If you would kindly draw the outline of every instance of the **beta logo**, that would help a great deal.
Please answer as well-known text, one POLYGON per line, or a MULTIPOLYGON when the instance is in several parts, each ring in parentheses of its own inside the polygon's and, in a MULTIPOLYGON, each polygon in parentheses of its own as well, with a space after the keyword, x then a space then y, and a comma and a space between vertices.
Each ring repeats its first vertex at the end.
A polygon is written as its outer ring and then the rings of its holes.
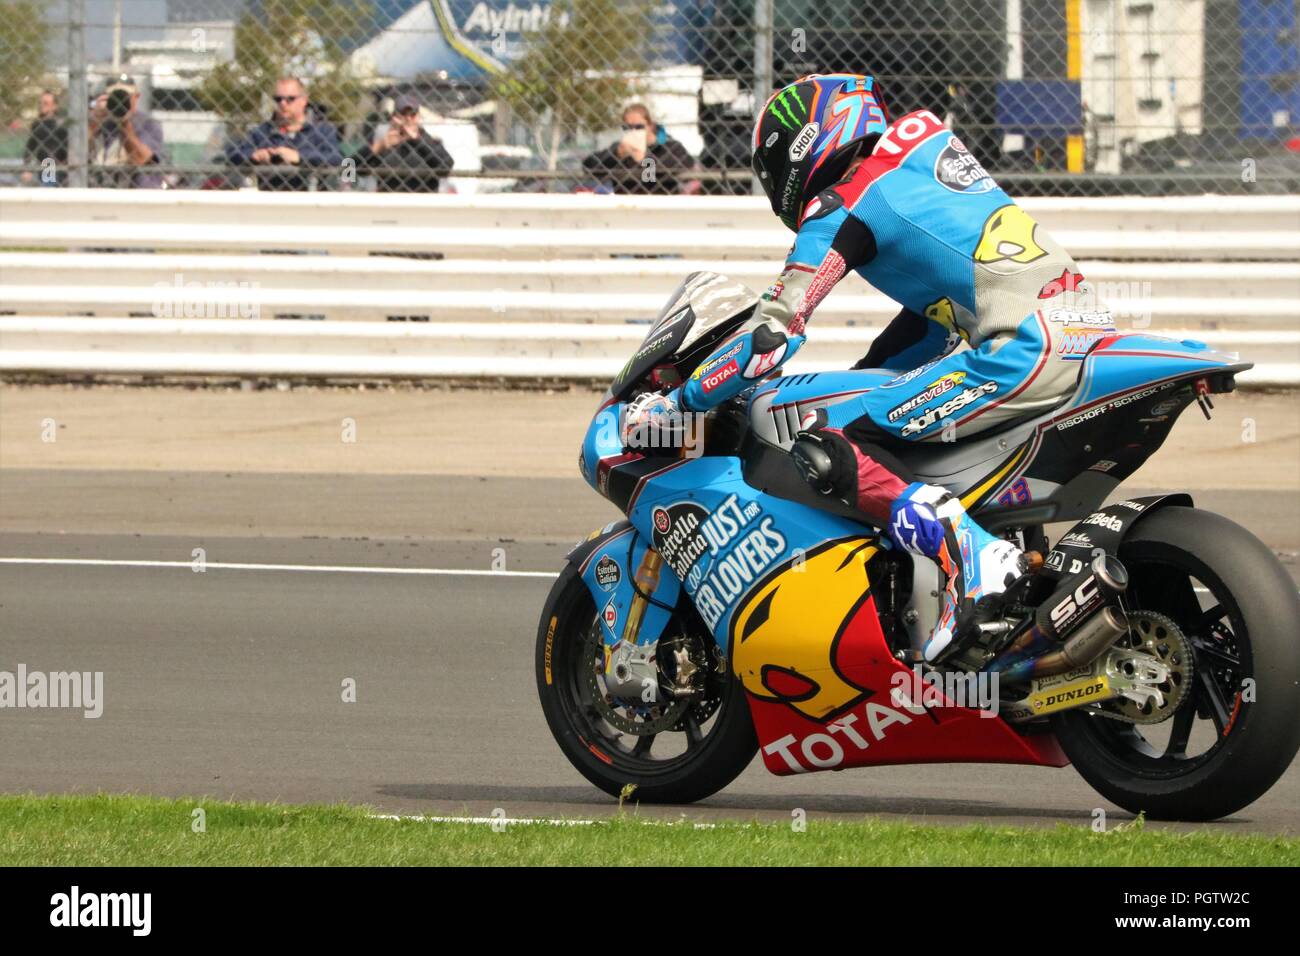
POLYGON ((1096 525, 1117 533, 1123 530, 1124 523, 1117 517, 1105 514, 1104 512, 1097 512, 1090 515, 1081 522, 1081 524, 1087 524, 1096 525))

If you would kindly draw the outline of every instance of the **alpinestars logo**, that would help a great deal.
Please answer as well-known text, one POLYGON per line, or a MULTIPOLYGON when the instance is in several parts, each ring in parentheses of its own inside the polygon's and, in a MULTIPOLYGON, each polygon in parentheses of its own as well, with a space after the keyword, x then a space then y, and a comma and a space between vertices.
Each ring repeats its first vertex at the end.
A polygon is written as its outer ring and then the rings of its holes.
POLYGON ((887 414, 888 421, 893 422, 910 412, 928 403, 932 400, 950 391, 963 381, 965 372, 956 372, 944 376, 930 385, 923 391, 905 402, 891 409, 887 414))
POLYGON ((947 402, 926 411, 908 421, 901 430, 901 436, 906 437, 926 431, 935 424, 984 397, 996 393, 999 387, 996 382, 985 382, 978 386, 966 388, 947 402))

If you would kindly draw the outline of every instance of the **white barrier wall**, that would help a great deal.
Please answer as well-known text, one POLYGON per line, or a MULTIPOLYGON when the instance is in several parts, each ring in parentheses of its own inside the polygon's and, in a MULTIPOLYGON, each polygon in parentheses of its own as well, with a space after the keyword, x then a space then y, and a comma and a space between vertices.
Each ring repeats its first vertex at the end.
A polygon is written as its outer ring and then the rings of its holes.
MULTIPOLYGON (((686 273, 702 269, 725 272, 761 291, 777 272, 792 239, 760 199, 742 197, 621 197, 586 195, 397 196, 369 194, 74 190, 0 190, 0 312, 0 369, 32 371, 338 375, 603 377, 617 371, 666 297, 686 273), (328 322, 258 322, 288 315, 322 315, 328 322)), ((1300 299, 1300 197, 1208 197, 1028 200, 1022 204, 1071 251, 1127 328, 1205 340, 1261 364, 1244 382, 1276 385, 1300 380, 1296 304, 1300 299)), ((855 361, 898 307, 856 277, 849 277, 818 310, 811 338, 792 370, 839 367, 855 361)))

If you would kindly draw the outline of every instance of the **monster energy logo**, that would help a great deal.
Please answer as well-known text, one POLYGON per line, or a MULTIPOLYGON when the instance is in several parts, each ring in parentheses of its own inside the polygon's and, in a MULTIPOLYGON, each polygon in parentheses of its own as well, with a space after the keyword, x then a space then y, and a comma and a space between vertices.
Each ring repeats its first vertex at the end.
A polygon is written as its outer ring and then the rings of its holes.
POLYGON ((793 130, 797 128, 801 121, 797 116, 794 108, 785 100, 789 94, 794 102, 794 107, 803 113, 803 105, 797 96, 791 95, 790 87, 782 90, 776 98, 769 104, 768 111, 773 115, 788 129, 793 130), (782 115, 781 110, 777 107, 783 107, 786 115, 782 115))

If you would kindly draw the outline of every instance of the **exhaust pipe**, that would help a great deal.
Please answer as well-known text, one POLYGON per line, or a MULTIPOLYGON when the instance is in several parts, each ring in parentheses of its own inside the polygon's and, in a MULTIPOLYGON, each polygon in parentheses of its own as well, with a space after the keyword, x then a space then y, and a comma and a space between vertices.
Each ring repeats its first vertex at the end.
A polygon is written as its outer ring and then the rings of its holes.
POLYGON ((1076 630, 1061 648, 1033 660, 1031 675, 1035 677, 1050 676, 1091 664, 1117 640, 1129 630, 1126 614, 1116 608, 1107 606, 1097 613, 1076 630))
POLYGON ((1096 556, 1089 567, 1065 579, 1055 593, 1039 607, 1031 623, 1004 653, 987 666, 987 670, 1001 672, 1007 679, 1017 680, 1050 676, 1090 664, 1128 630, 1127 617, 1112 603, 1127 589, 1128 575, 1122 564, 1111 555, 1101 554, 1096 556))

